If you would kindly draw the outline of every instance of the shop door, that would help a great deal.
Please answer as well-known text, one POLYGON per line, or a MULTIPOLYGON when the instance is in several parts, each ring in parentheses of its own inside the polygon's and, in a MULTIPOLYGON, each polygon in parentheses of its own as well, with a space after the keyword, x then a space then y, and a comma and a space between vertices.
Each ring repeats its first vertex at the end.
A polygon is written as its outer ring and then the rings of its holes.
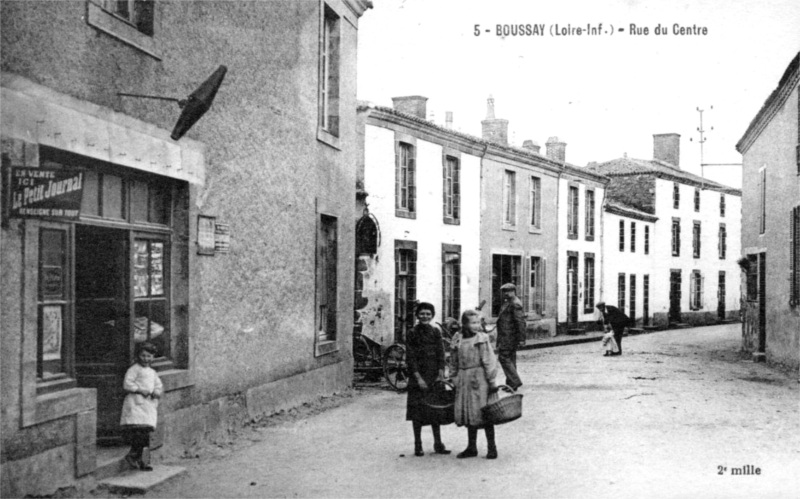
POLYGON ((567 263, 567 312, 568 316, 567 319, 569 323, 578 323, 578 301, 579 297, 578 292, 578 258, 575 256, 569 256, 567 263))
POLYGON ((128 231, 77 224, 75 243, 75 329, 76 373, 78 386, 97 389, 97 433, 100 440, 117 438, 122 404, 125 395, 122 386, 124 375, 131 359, 129 331, 129 283, 128 231))
POLYGON ((668 319, 669 323, 681 323, 681 270, 672 270, 670 273, 670 302, 669 315, 668 319))

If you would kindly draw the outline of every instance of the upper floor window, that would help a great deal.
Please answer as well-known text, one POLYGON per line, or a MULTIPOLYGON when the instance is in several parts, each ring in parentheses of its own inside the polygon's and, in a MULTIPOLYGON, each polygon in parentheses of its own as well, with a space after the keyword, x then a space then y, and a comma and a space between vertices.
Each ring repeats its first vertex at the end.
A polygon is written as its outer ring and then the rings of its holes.
POLYGON ((516 226, 516 176, 515 172, 506 169, 504 172, 503 197, 503 225, 511 227, 516 226))
POLYGON ((674 182, 673 187, 673 207, 674 209, 678 209, 680 205, 680 191, 679 184, 674 182))
POLYGON ((573 239, 578 237, 578 227, 579 191, 578 187, 574 186, 570 186, 568 192, 568 228, 567 233, 569 238, 573 239))
POLYGON ((720 194, 720 208, 719 206, 720 212, 720 217, 725 217, 726 209, 726 203, 725 196, 724 194, 720 194))
POLYGON ((625 246, 625 224, 624 220, 620 220, 619 223, 619 250, 620 252, 624 252, 625 246))
POLYGON ((701 224, 698 220, 693 223, 692 245, 693 243, 693 258, 700 258, 701 248, 701 224))
POLYGON ((398 142, 396 158, 396 216, 411 217, 416 213, 415 204, 416 195, 415 180, 415 148, 410 144, 403 142, 398 142))
POLYGON ((647 255, 649 254, 650 238, 650 233, 649 226, 646 225, 644 228, 644 254, 647 255))
POLYGON ((672 229, 671 233, 672 237, 672 256, 680 256, 681 236, 680 218, 673 218, 672 223, 672 229))
POLYGON ((444 157, 443 168, 443 211, 444 223, 453 224, 458 224, 460 217, 460 163, 458 158, 448 155, 444 157))
POLYGON ((532 228, 541 229, 541 179, 537 177, 531 176, 531 197, 530 201, 531 211, 530 224, 532 228))
POLYGON ((134 27, 140 32, 149 36, 153 36, 154 0, 101 0, 104 9, 134 27))
POLYGON ((594 240, 595 230, 595 190, 586 190, 585 225, 585 239, 590 241, 594 240))
POLYGON ((700 189, 696 188, 695 187, 694 194, 694 209, 695 213, 700 211, 700 207, 701 197, 700 189))
POLYGON ((636 242, 636 226, 635 222, 631 222, 630 225, 630 250, 633 254, 635 252, 636 242))
POLYGON ((319 112, 319 125, 321 129, 335 137, 339 137, 339 91, 340 69, 340 18, 327 4, 324 9, 320 41, 319 112))

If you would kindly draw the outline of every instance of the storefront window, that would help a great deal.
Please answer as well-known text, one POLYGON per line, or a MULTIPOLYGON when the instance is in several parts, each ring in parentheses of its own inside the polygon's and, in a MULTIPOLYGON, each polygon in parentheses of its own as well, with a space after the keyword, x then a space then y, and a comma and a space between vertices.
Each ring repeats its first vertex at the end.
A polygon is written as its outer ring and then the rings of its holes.
POLYGON ((136 239, 134 245, 134 268, 133 278, 135 309, 135 315, 133 327, 134 343, 149 341, 157 345, 159 356, 169 357, 168 326, 168 318, 165 291, 165 246, 163 242, 143 239, 136 239))
POLYGON ((38 327, 37 377, 44 381, 65 376, 64 359, 65 355, 64 347, 67 297, 67 231, 45 228, 40 230, 39 249, 39 282, 38 327))

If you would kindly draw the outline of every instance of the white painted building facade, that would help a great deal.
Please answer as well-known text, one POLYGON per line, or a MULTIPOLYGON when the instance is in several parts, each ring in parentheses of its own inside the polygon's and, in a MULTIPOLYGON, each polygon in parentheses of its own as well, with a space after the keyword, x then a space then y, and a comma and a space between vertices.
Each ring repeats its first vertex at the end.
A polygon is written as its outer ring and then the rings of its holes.
POLYGON ((426 121, 401 103, 395 105, 406 112, 380 107, 361 107, 359 111, 364 127, 363 187, 369 212, 380 225, 380 242, 374 255, 359 255, 363 274, 362 307, 355 312, 361 315, 362 333, 385 347, 398 339, 400 333, 413 325, 413 304, 415 300, 432 303, 436 308, 435 322, 443 322, 448 315, 458 319, 465 308, 478 306, 479 296, 480 222, 480 147, 475 139, 426 121))

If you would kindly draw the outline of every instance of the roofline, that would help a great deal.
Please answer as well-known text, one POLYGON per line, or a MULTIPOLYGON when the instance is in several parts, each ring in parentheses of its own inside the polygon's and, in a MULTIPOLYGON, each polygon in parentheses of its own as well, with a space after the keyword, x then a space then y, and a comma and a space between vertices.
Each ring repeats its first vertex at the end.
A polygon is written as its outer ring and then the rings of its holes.
POLYGON ((743 195, 741 189, 725 186, 712 181, 703 182, 685 178, 660 171, 649 171, 645 172, 606 173, 602 174, 610 178, 646 175, 651 175, 662 179, 676 181, 690 185, 701 187, 708 190, 716 191, 739 196, 743 195))
POLYGON ((357 105, 357 112, 368 112, 368 118, 424 130, 443 140, 450 140, 469 147, 479 146, 501 157, 518 161, 522 163, 532 164, 538 167, 557 172, 566 172, 593 180, 607 185, 610 181, 607 176, 563 162, 557 161, 540 154, 520 148, 487 140, 438 125, 422 118, 387 107, 370 105, 362 102, 357 105))
POLYGON ((604 211, 613 214, 648 222, 655 222, 660 218, 658 217, 641 211, 626 205, 621 205, 609 202, 605 204, 604 211))
POLYGON ((742 154, 746 153, 764 129, 788 98, 794 88, 800 80, 800 52, 798 52, 787 67, 777 86, 768 97, 759 111, 750 123, 747 129, 735 146, 737 151, 742 154))

